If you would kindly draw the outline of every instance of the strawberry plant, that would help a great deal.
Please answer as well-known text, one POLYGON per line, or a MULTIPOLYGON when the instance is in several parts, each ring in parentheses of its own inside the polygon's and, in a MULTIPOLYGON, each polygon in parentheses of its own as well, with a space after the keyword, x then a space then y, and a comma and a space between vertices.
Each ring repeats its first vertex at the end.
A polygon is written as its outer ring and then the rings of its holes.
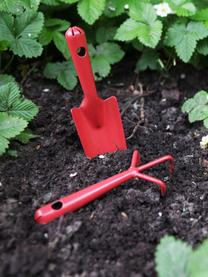
POLYGON ((208 248, 208 240, 205 240, 197 249, 193 249, 186 243, 180 240, 176 239, 172 236, 166 236, 162 239, 157 247, 155 256, 156 268, 159 277, 168 277, 166 276, 173 277, 177 276, 192 277, 204 277, 208 275, 208 262, 207 258, 208 248))
POLYGON ((208 128, 208 94, 207 92, 202 90, 202 91, 197 92, 194 97, 189 99, 185 101, 182 107, 182 111, 185 113, 188 113, 188 118, 190 123, 192 123, 198 121, 203 121, 205 127, 208 128))
POLYGON ((37 115, 38 111, 38 107, 30 100, 26 99, 23 97, 17 84, 11 76, 5 75, 0 75, 0 136, 0 155, 4 154, 9 147, 10 140, 16 140, 22 143, 27 143, 31 139, 35 137, 27 128, 29 122, 37 115))
MULTIPOLYGON (((0 4, 0 74, 11 74, 13 68, 18 68, 18 64, 27 63, 30 58, 42 59, 44 77, 56 80, 67 90, 72 90, 77 84, 77 78, 65 40, 64 33, 69 26, 80 25, 86 32, 95 80, 101 80, 110 74, 112 66, 123 58, 126 52, 133 52, 139 57, 135 61, 135 71, 154 70, 166 70, 180 61, 186 63, 191 63, 195 66, 207 66, 207 60, 202 58, 208 56, 208 9, 206 0, 167 0, 163 2, 159 0, 35 0, 2 0, 0 4)), ((207 126, 207 119, 203 116, 193 118, 196 108, 190 114, 191 121, 203 118, 205 126, 207 126)))

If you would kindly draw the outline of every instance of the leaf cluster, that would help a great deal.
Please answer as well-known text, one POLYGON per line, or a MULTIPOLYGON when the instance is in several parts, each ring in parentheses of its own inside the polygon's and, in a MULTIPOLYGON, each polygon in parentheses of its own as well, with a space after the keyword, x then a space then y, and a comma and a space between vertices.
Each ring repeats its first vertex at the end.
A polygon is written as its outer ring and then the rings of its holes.
POLYGON ((26 143, 32 138, 37 137, 28 130, 26 128, 31 120, 36 116, 38 112, 38 108, 31 100, 25 99, 22 95, 18 86, 14 79, 8 75, 0 75, 0 155, 4 154, 9 147, 9 142, 13 139, 17 140, 22 143, 26 143))
POLYGON ((162 239, 157 247, 155 255, 156 269, 159 277, 168 277, 166 276, 173 277, 177 276, 190 277, 204 277, 208 276, 208 261, 207 257, 208 249, 208 240, 206 240, 199 246, 195 249, 193 249, 186 243, 178 239, 176 239, 172 236, 167 235, 162 239))
POLYGON ((187 113, 188 115, 189 122, 192 123, 198 121, 203 121, 205 127, 208 128, 208 92, 202 90, 198 92, 197 92, 194 97, 189 99, 185 101, 182 107, 182 112, 187 113))

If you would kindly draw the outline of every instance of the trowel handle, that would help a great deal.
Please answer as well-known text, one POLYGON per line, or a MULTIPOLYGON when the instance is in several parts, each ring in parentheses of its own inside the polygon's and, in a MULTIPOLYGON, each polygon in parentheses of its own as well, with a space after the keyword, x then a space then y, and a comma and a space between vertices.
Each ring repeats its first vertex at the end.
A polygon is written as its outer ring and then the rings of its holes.
POLYGON ((52 203, 46 205, 36 211, 35 216, 36 221, 41 224, 45 224, 65 214, 65 213, 72 212, 82 207, 92 201, 103 195, 114 188, 118 186, 122 183, 134 177, 134 172, 131 170, 127 170, 122 172, 93 185, 89 186, 86 188, 74 193, 60 199, 52 203))
POLYGON ((86 100, 91 100, 95 101, 98 97, 95 84, 93 73, 90 61, 85 33, 81 28, 77 27, 70 27, 65 34, 65 35, 70 53, 77 73, 84 93, 86 100))

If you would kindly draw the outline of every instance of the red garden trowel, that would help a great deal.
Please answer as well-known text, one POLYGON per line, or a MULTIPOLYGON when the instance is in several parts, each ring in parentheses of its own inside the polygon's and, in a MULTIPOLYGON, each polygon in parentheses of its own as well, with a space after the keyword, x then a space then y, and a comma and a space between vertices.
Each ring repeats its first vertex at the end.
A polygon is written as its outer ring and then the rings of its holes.
POLYGON ((71 111, 83 148, 87 157, 92 158, 97 155, 112 152, 119 150, 126 149, 126 142, 118 105, 116 97, 111 97, 104 100, 99 97, 97 93, 89 57, 87 44, 84 31, 78 27, 73 27, 68 29, 65 35, 75 68, 77 72, 84 94, 84 98, 79 108, 72 108, 71 111))
POLYGON ((139 153, 136 149, 133 154, 131 163, 130 168, 126 170, 108 178, 93 185, 87 187, 77 192, 75 192, 56 201, 45 205, 37 210, 34 217, 37 222, 41 224, 45 224, 67 213, 72 212, 80 208, 101 196, 125 182, 132 179, 142 179, 154 183, 160 187, 161 193, 163 196, 166 192, 166 186, 165 182, 157 178, 144 174, 143 171, 152 167, 159 164, 168 162, 170 174, 172 175, 174 167, 173 158, 171 155, 167 155, 142 165, 140 165, 140 157, 139 153))

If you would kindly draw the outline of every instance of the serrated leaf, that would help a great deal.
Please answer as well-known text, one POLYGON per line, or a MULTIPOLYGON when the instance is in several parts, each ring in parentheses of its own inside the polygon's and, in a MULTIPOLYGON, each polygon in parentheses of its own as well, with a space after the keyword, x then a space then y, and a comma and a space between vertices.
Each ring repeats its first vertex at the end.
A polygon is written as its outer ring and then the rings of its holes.
POLYGON ((37 38, 42 28, 43 24, 43 14, 39 12, 24 11, 20 17, 14 17, 11 15, 0 14, 0 35, 1 39, 9 42, 9 46, 13 53, 21 57, 24 56, 30 58, 39 56, 42 52, 42 48, 41 43, 37 42, 37 38))
POLYGON ((14 158, 18 157, 17 151, 13 149, 9 149, 6 151, 6 155, 8 155, 12 157, 16 157, 14 158))
POLYGON ((70 56, 67 44, 65 37, 62 33, 56 32, 55 32, 53 36, 53 40, 56 47, 63 55, 67 60, 68 58, 69 60, 70 56))
POLYGON ((114 37, 116 32, 116 27, 101 27, 96 30, 96 41, 101 44, 102 43, 112 40, 113 40, 114 37))
POLYGON ((130 18, 128 19, 122 23, 120 27, 119 27, 115 36, 115 39, 122 41, 129 41, 137 37, 138 32, 141 27, 141 25, 136 21, 130 18))
POLYGON ((22 132, 27 126, 27 121, 21 118, 14 117, 9 115, 5 113, 0 113, 0 136, 5 138, 8 139, 12 138, 16 136, 22 132))
POLYGON ((21 57, 25 56, 27 58, 37 57, 41 55, 43 49, 41 45, 41 44, 34 40, 25 38, 21 38, 15 41, 10 47, 14 54, 19 55, 17 56, 21 57))
POLYGON ((190 59, 196 47, 197 43, 197 41, 202 39, 208 36, 208 30, 204 25, 203 23, 199 22, 195 22, 191 21, 187 25, 186 22, 176 23, 174 24, 168 29, 165 41, 165 44, 169 46, 174 46, 178 55, 184 62, 188 62, 190 59))
POLYGON ((203 91, 199 91, 193 98, 186 100, 182 107, 182 111, 188 113, 189 122, 193 122, 203 120, 207 118, 208 116, 208 94, 207 92, 202 90, 203 91))
POLYGON ((71 74, 68 74, 71 72, 67 71, 61 71, 58 76, 57 79, 60 84, 66 89, 68 90, 72 90, 77 84, 77 79, 75 75, 71 74))
POLYGON ((141 43, 148 47, 153 48, 155 48, 159 41, 161 37, 162 31, 162 22, 158 20, 156 20, 156 14, 152 5, 147 3, 143 3, 137 2, 135 4, 130 7, 130 9, 129 14, 131 18, 127 19, 119 28, 117 31, 115 38, 122 41, 126 41, 131 40, 137 37, 141 43))
POLYGON ((188 113, 195 107, 195 101, 193 99, 190 99, 186 100, 182 106, 182 112, 185 113, 185 112, 188 113))
POLYGON ((17 82, 11 82, 10 80, 12 79, 11 76, 7 75, 10 77, 7 77, 0 81, 5 82, 7 78, 10 82, 0 85, 0 112, 7 112, 11 109, 14 102, 20 98, 20 92, 19 88, 16 83, 17 82))
POLYGON ((188 0, 168 0, 168 2, 172 10, 179 16, 181 16, 186 17, 191 16, 195 14, 197 10, 193 2, 192 2, 188 0))
POLYGON ((92 66, 96 81, 97 80, 98 80, 107 76, 110 72, 111 68, 109 62, 102 56, 95 56, 92 60, 92 66))
POLYGON ((206 129, 207 128, 208 130, 208 117, 205 119, 204 119, 203 123, 206 129))
POLYGON ((20 1, 16 0, 18 1, 5 0, 1 0, 0 5, 0 11, 3 11, 4 12, 17 14, 19 13, 21 8, 21 4, 20 1))
POLYGON ((37 114, 38 112, 38 108, 31 100, 25 99, 19 99, 14 102, 10 111, 8 111, 8 114, 22 118, 28 121, 28 122, 32 120, 37 114))
POLYGON ((188 115, 189 121, 191 123, 196 122, 194 121, 199 121, 203 120, 208 117, 208 106, 199 106, 197 107, 196 107, 192 110, 190 111, 188 115))
POLYGON ((155 262, 156 260, 156 270, 158 274, 159 277, 174 277, 178 276, 189 277, 187 271, 187 266, 191 253, 191 247, 186 244, 186 243, 176 239, 174 237, 170 236, 165 236, 165 237, 161 239, 160 243, 157 247, 156 252, 155 262))
POLYGON ((52 6, 56 6, 61 5, 61 1, 59 0, 41 0, 41 4, 42 3, 46 5, 52 6))
POLYGON ((205 9, 198 10, 192 18, 193 19, 199 21, 207 21, 208 19, 208 8, 203 8, 205 9))
POLYGON ((188 264, 188 271, 190 275, 190 277, 207 277, 208 275, 208 240, 205 240, 197 249, 193 251, 190 257, 188 264))
POLYGON ((208 54, 208 40, 206 37, 206 39, 199 41, 197 45, 197 52, 205 56, 207 56, 208 54))
POLYGON ((193 40, 193 37, 190 35, 185 35, 181 41, 177 46, 176 44, 176 52, 178 56, 179 56, 181 60, 185 62, 185 63, 189 61, 193 54, 196 47, 196 40, 193 40))
POLYGON ((162 31, 162 23, 158 20, 151 24, 151 26, 145 24, 143 27, 141 24, 141 28, 139 30, 138 34, 138 38, 142 44, 143 43, 146 46, 151 48, 155 48, 159 41, 161 37, 162 31))
POLYGON ((30 140, 38 137, 38 135, 32 134, 34 133, 30 133, 32 132, 28 130, 24 130, 24 131, 20 133, 20 134, 15 137, 15 140, 19 140, 18 141, 24 144, 27 144, 30 140))
POLYGON ((38 8, 40 1, 41 0, 1 0, 0 5, 0 11, 4 11, 5 12, 14 14, 18 15, 22 12, 24 8, 30 10, 34 10, 35 12, 38 8))
POLYGON ((105 0, 82 0, 78 2, 78 7, 77 5, 79 15, 81 16, 84 21, 91 25, 92 24, 99 18, 104 10, 105 6, 105 0))
POLYGON ((138 61, 136 65, 136 71, 143 71, 149 68, 149 69, 154 70, 158 70, 160 67, 158 62, 159 56, 157 52, 152 50, 145 50, 142 55, 138 61))
POLYGON ((65 88, 69 90, 71 90, 75 87, 77 83, 77 79, 75 70, 73 66, 73 64, 71 60, 68 60, 70 61, 59 63, 61 62, 53 63, 48 63, 45 68, 44 71, 44 76, 51 79, 57 79, 60 84, 65 88))
POLYGON ((157 18, 156 13, 153 6, 151 4, 147 3, 143 3, 139 1, 136 1, 138 2, 134 2, 130 7, 129 12, 130 17, 135 20, 139 22, 151 25, 152 24, 156 21, 157 18))
POLYGON ((124 54, 124 52, 120 47, 118 44, 114 43, 104 42, 106 43, 101 44, 96 47, 97 55, 101 55, 106 57, 104 58, 111 64, 113 64, 119 61, 123 58, 124 54))
POLYGON ((69 59, 70 57, 69 51, 67 45, 66 40, 64 36, 61 32, 66 31, 66 30, 70 25, 70 23, 68 21, 57 18, 50 18, 46 20, 45 23, 44 27, 39 37, 40 42, 44 45, 48 45, 51 41, 53 41, 56 47, 63 55, 66 59, 69 59))
POLYGON ((11 75, 5 74, 0 74, 0 86, 5 85, 10 82, 15 82, 15 78, 11 75))
POLYGON ((104 14, 109 17, 115 17, 120 15, 125 12, 127 12, 130 6, 133 5, 136 0, 107 0, 106 3, 104 14), (127 6, 128 8, 126 8, 127 6))
POLYGON ((0 135, 0 156, 6 152, 6 149, 8 149, 9 143, 9 141, 5 138, 0 135))

